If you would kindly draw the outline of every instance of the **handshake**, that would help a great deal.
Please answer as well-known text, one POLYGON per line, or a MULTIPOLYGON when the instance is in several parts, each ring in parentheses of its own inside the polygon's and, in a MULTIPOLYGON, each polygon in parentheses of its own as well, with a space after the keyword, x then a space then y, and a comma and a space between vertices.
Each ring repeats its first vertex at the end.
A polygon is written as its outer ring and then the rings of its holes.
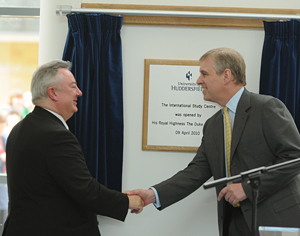
POLYGON ((155 203, 156 201, 155 195, 153 190, 151 189, 144 190, 142 189, 135 189, 137 190, 127 191, 123 192, 127 195, 129 199, 129 209, 131 209, 131 213, 139 214, 143 209, 143 207, 148 205, 151 203, 155 203))

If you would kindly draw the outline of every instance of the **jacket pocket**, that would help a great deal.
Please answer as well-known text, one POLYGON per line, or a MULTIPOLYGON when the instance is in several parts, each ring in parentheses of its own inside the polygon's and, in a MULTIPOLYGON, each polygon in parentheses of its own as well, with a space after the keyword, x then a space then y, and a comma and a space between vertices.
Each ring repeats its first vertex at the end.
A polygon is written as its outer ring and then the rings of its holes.
POLYGON ((277 201, 272 203, 273 208, 276 213, 278 213, 294 206, 300 204, 300 198, 299 193, 295 193, 295 194, 288 196, 277 201))

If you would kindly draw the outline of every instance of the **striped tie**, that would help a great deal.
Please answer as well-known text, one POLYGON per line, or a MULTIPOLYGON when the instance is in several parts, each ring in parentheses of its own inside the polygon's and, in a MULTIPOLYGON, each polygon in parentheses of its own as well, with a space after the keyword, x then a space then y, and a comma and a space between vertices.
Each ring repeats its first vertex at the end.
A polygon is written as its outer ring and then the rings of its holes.
MULTIPOLYGON (((228 112, 228 108, 227 107, 223 107, 224 116, 225 130, 225 138, 226 156, 226 163, 227 173, 228 177, 231 177, 230 168, 230 162, 231 146, 231 142, 232 136, 231 132, 232 132, 231 124, 231 120, 228 112)), ((235 205, 232 206, 236 207, 239 207, 240 205, 239 203, 235 205)), ((229 182, 229 184, 232 184, 232 182, 229 182)))

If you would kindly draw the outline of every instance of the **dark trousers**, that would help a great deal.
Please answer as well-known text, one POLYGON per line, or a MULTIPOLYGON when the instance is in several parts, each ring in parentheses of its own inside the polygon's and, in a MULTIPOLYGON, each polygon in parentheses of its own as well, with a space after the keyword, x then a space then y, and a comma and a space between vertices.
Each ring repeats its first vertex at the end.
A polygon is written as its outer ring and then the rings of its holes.
POLYGON ((243 214, 240 207, 233 207, 230 203, 226 202, 225 210, 224 229, 224 236, 251 236, 251 232, 243 216, 243 214))

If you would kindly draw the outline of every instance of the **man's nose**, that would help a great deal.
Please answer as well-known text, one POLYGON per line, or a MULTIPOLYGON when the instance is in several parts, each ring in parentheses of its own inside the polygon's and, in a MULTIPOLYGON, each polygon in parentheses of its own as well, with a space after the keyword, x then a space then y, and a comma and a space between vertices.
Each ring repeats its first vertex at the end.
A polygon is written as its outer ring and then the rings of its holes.
POLYGON ((82 96, 82 92, 78 87, 78 89, 77 93, 78 97, 82 96))
POLYGON ((199 85, 203 83, 203 81, 201 77, 201 75, 200 75, 197 80, 196 83, 199 85))

